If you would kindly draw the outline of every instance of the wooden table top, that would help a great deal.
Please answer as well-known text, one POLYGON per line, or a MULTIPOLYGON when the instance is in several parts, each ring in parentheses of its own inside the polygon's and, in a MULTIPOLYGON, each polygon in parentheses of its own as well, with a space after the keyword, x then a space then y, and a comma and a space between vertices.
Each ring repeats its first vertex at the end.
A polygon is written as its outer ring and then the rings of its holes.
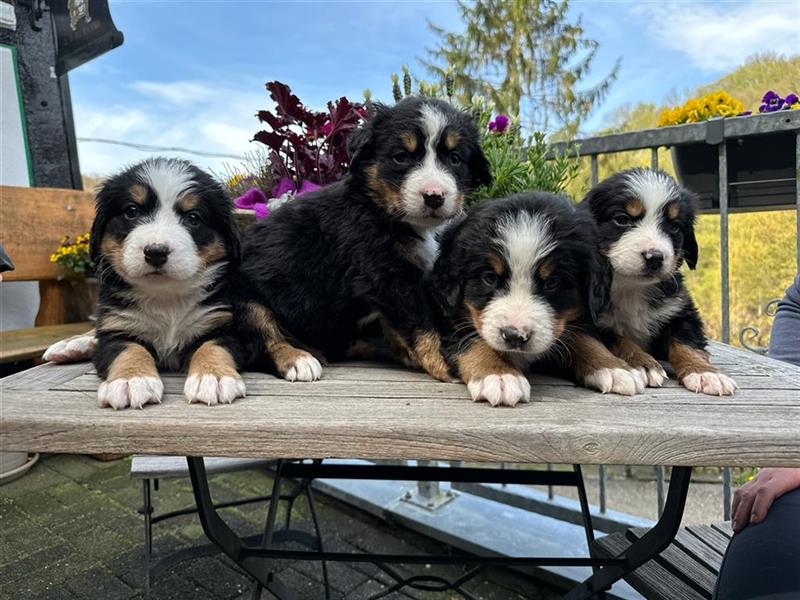
POLYGON ((502 462, 716 466, 800 466, 800 368, 715 343, 712 347, 713 360, 738 382, 740 389, 734 397, 713 397, 689 392, 672 380, 663 387, 631 398, 585 390, 565 381, 542 375, 533 375, 533 402, 513 408, 492 408, 486 403, 471 403, 464 385, 436 382, 424 374, 381 364, 351 363, 327 366, 320 382, 290 383, 262 373, 245 373, 248 396, 228 406, 188 405, 182 397, 183 376, 163 375, 167 394, 162 404, 120 411, 99 408, 96 399, 98 380, 90 364, 44 365, 0 380, 0 449, 80 453, 130 453, 252 457, 428 459, 502 462))

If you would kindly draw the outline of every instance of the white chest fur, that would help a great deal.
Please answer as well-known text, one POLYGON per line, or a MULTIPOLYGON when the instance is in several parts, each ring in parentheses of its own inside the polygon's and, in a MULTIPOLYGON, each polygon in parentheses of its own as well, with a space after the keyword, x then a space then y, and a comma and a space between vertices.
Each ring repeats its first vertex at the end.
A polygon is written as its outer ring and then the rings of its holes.
POLYGON ((600 316, 599 323, 602 327, 611 330, 618 335, 629 337, 645 347, 662 326, 684 308, 685 301, 682 296, 671 296, 661 299, 656 299, 658 290, 655 284, 645 285, 618 277, 612 283, 610 307, 600 316))
POLYGON ((231 316, 230 307, 220 304, 202 305, 203 293, 181 297, 170 296, 158 297, 133 297, 134 304, 127 308, 121 309, 105 318, 103 326, 110 329, 126 331, 150 344, 156 352, 159 362, 171 368, 177 368, 179 364, 178 352, 201 336, 230 320, 231 316))

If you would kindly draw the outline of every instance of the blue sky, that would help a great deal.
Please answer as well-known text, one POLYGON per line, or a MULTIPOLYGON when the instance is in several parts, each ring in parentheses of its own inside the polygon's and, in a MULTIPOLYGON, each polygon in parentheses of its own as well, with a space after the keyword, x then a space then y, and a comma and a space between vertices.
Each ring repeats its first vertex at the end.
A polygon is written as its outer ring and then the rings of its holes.
MULTIPOLYGON (((125 35, 125 44, 70 73, 77 135, 240 155, 256 145, 249 142, 259 125, 253 114, 270 103, 262 84, 273 79, 284 80, 307 105, 321 109, 327 100, 344 95, 357 100, 368 87, 376 99, 391 100, 389 75, 405 63, 422 76, 425 70, 416 61, 435 40, 426 27, 426 18, 449 29, 461 29, 455 4, 449 1, 302 2, 199 0, 111 0, 111 12, 117 26, 125 35)), ((618 107, 642 101, 662 102, 685 94, 697 85, 712 81, 755 53, 770 50, 788 54, 800 47, 800 1, 749 1, 619 2, 573 1, 570 10, 575 17, 581 15, 587 35, 601 42, 593 74, 601 78, 621 56, 621 74, 605 103, 593 115, 586 128, 590 131, 603 126, 618 107)), ((148 155, 136 150, 81 141, 79 147, 82 172, 104 175, 148 155)), ((186 156, 200 166, 219 170, 226 159, 186 156)))

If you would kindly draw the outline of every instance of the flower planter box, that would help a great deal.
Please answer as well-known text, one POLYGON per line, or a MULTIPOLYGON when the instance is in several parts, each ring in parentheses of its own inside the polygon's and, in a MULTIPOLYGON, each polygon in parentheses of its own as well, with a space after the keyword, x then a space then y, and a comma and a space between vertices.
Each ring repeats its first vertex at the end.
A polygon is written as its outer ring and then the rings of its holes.
MULTIPOLYGON (((796 148, 796 133, 792 131, 777 131, 730 138, 726 136, 727 152, 729 210, 733 211, 756 210, 784 207, 795 204, 796 189, 795 176, 796 148)), ((682 184, 699 195, 701 210, 710 211, 719 209, 718 147, 716 143, 699 142, 672 146, 672 157, 675 171, 682 184)), ((694 127, 714 127, 713 121, 689 126, 694 127)), ((764 118, 758 115, 735 118, 735 120, 764 118)))

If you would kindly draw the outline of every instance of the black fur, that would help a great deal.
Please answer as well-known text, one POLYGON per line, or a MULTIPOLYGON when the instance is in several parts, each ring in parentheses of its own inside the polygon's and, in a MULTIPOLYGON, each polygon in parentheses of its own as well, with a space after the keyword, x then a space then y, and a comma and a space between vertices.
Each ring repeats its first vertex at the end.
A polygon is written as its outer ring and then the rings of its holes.
MULTIPOLYGON (((437 161, 456 180, 459 194, 466 194, 479 184, 489 181, 488 164, 479 147, 477 130, 468 116, 437 100, 409 98, 392 107, 378 106, 369 121, 350 138, 351 158, 350 173, 341 181, 294 200, 246 231, 244 238, 241 287, 243 304, 254 302, 270 309, 292 344, 319 351, 331 360, 342 358, 361 335, 360 321, 378 312, 412 347, 414 333, 432 328, 422 283, 426 265, 415 259, 413 247, 422 242, 420 222, 393 203, 412 171, 423 162, 426 154, 424 132, 419 119, 424 104, 434 108, 446 117, 446 131, 456 133, 459 141, 453 153, 445 147, 443 134, 436 144, 437 161), (409 152, 400 141, 401 132, 412 132, 417 138, 416 152, 409 152)), ((422 220, 428 228, 447 219, 434 216, 422 220)), ((264 348, 255 343, 250 351, 263 354, 264 348)), ((250 332, 249 339, 259 339, 257 332, 250 332)))

